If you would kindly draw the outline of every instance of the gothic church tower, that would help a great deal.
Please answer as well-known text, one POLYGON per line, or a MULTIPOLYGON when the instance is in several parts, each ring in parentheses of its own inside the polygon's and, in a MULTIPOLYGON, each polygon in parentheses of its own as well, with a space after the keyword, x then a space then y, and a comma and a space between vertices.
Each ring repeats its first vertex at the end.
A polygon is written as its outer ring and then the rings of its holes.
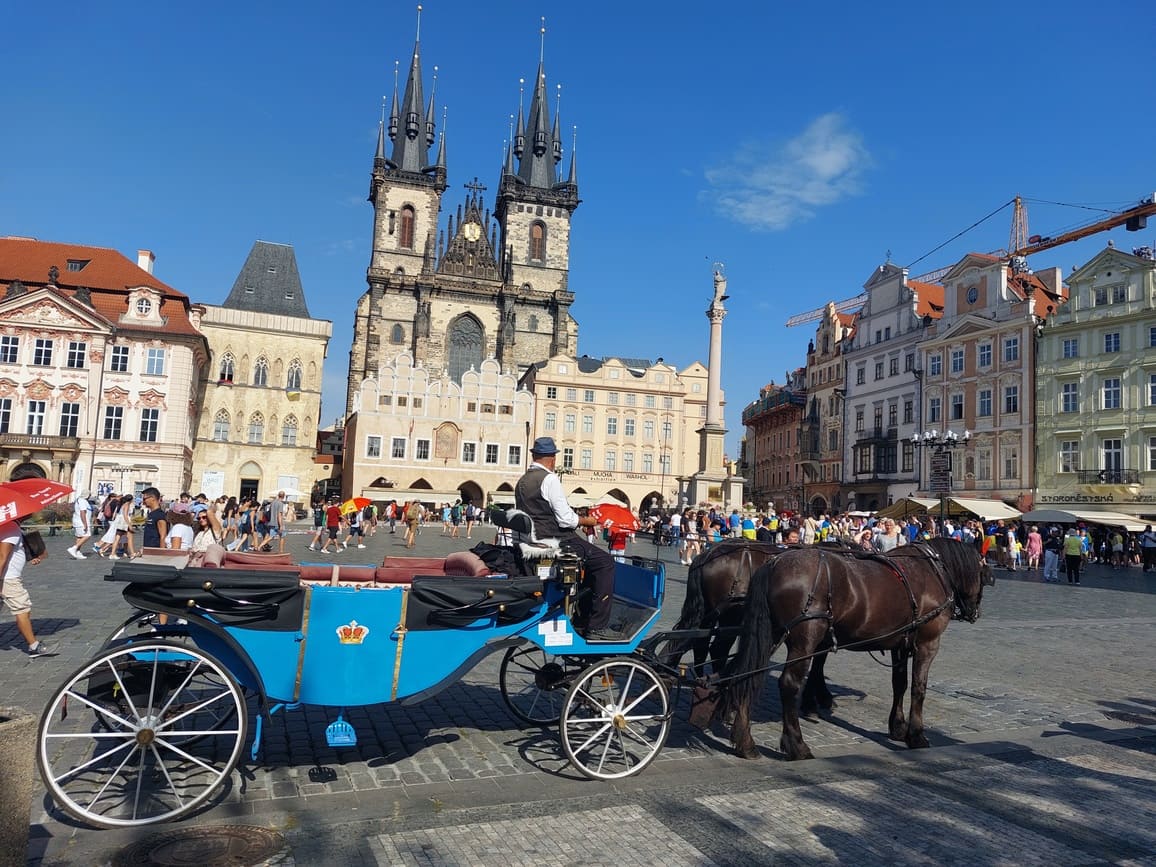
POLYGON ((574 299, 568 288, 570 217, 579 204, 575 162, 572 154, 566 181, 559 181, 563 149, 557 112, 551 123, 543 58, 540 62, 527 118, 519 105, 517 134, 507 150, 501 171, 493 216, 482 198, 486 188, 474 178, 443 231, 438 225, 447 179, 445 132, 437 136, 435 97, 423 104, 419 32, 401 100, 395 83, 388 123, 380 123, 368 197, 374 208, 373 248, 367 273, 368 291, 358 299, 350 358, 346 413, 350 413, 362 381, 404 351, 433 376, 456 380, 487 357, 497 358, 504 373, 519 374, 534 362, 577 350, 577 325, 569 311, 574 299), (386 135, 392 143, 391 155, 386 157, 386 135))

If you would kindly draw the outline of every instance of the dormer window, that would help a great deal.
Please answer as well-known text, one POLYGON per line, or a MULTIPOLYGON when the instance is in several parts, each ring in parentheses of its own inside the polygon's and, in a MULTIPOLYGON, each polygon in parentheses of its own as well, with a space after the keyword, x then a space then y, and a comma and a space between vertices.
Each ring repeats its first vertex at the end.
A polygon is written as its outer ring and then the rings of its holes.
POLYGON ((152 301, 146 298, 141 298, 136 301, 136 311, 138 315, 144 317, 149 315, 152 310, 152 301))
POLYGON ((90 263, 91 260, 67 259, 66 269, 70 272, 79 272, 90 263))

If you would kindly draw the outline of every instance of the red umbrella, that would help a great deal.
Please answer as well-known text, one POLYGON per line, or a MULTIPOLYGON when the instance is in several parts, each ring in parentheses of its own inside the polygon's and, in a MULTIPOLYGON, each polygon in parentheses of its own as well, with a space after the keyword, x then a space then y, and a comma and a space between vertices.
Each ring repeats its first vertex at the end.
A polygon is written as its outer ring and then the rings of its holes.
POLYGON ((589 514, 594 517, 602 526, 609 523, 618 529, 634 532, 641 528, 637 516, 626 507, 616 504, 601 503, 594 506, 589 510, 589 514))
POLYGON ((72 492, 72 488, 65 484, 38 478, 30 478, 0 484, 0 522, 16 520, 35 513, 47 506, 65 497, 72 492))
POLYGON ((371 499, 360 497, 354 497, 345 501, 341 506, 341 513, 346 514, 353 512, 359 511, 372 503, 371 499))

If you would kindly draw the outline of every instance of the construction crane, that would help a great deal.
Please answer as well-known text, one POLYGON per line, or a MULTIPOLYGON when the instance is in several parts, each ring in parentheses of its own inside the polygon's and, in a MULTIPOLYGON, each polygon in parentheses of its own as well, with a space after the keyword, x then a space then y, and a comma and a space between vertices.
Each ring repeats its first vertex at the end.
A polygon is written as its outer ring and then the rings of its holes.
MULTIPOLYGON (((1025 240, 1017 235, 1015 218, 1013 216, 1013 226, 1009 250, 1004 253, 1003 258, 1023 257, 1122 226, 1131 232, 1144 230, 1147 226, 1147 217, 1156 215, 1156 193, 1147 197, 1135 206, 1102 219, 1052 237, 1033 235, 1025 240)), ((1026 232, 1026 212, 1023 212, 1023 232, 1026 232)), ((1022 206, 1018 195, 1015 200, 1018 211, 1022 206)))
MULTIPOLYGON (((1141 231, 1147 227, 1147 217, 1156 215, 1156 192, 1142 200, 1136 205, 1108 217, 1054 236, 1027 235, 1028 225, 1026 205, 1018 194, 1013 201, 1013 215, 1008 248, 991 254, 1003 259, 1014 260, 1122 226, 1128 231, 1141 231)), ((789 317, 786 327, 793 327, 822 319, 826 306, 789 317)), ((836 312, 846 312, 861 309, 869 296, 866 292, 835 304, 836 312)), ((917 282, 934 283, 950 270, 950 266, 913 278, 917 282)))

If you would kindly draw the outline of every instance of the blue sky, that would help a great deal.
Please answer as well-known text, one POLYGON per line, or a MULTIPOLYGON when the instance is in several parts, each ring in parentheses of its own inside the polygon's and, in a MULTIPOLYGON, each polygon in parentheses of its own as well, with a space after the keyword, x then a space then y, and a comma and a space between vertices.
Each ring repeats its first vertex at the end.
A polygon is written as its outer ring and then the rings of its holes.
MULTIPOLYGON (((736 456, 741 411, 762 385, 802 363, 811 327, 783 328, 787 316, 854 295, 886 256, 907 265, 1018 193, 1029 199, 1029 233, 1053 234, 1099 215, 1046 201, 1119 209, 1156 190, 1150 56, 1154 19, 1129 2, 806 4, 736 2, 728 5, 591 2, 567 4, 427 0, 421 21, 426 93, 438 65, 437 104, 448 108, 448 179, 443 224, 475 175, 493 191, 521 77, 532 81, 539 53, 539 15, 546 15, 546 73, 551 92, 561 83, 563 127, 577 126, 581 206, 574 216, 570 283, 583 354, 660 357, 680 366, 706 358, 712 261, 726 263, 730 290, 723 365, 729 452, 736 456)), ((255 239, 293 244, 311 312, 335 323, 323 390, 323 424, 342 413, 354 303, 364 289, 373 211, 365 200, 382 96, 392 91, 395 59, 405 68, 413 46, 416 4, 261 2, 20 4, 3 0, 8 50, 0 102, 0 233, 155 252, 157 276, 201 302, 222 303, 255 239)), ((913 268, 913 275, 952 263, 967 250, 994 251, 1008 244, 1009 209, 913 268)), ((1113 239, 1125 250, 1156 238, 1156 226, 1138 235, 1118 231, 1037 255, 1030 264, 1071 269, 1113 239)))

